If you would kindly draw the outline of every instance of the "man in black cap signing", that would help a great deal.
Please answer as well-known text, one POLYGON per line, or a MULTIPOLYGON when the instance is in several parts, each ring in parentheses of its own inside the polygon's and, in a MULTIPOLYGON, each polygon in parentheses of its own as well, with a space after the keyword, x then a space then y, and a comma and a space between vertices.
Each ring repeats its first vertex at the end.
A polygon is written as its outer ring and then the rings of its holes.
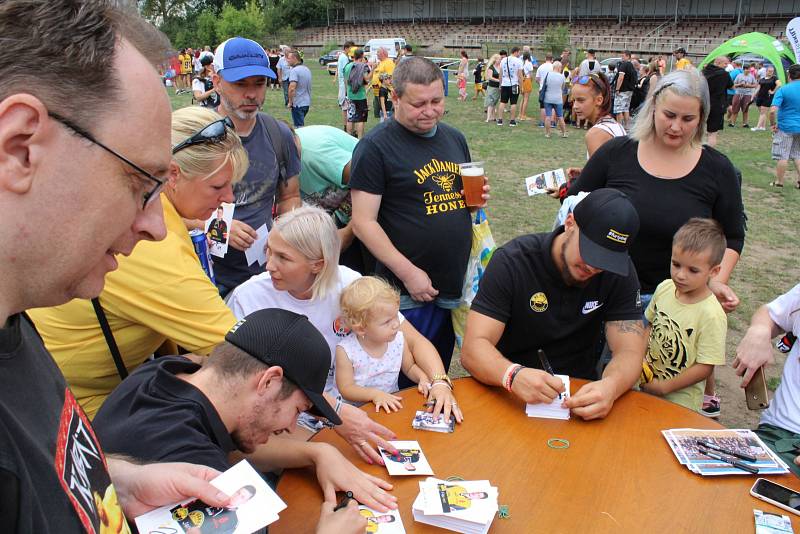
MULTIPOLYGON (((325 496, 321 524, 341 520, 334 511, 336 490, 350 490, 358 501, 381 511, 396 507, 395 498, 385 492, 391 485, 375 477, 362 473, 330 445, 277 438, 267 443, 270 438, 292 430, 299 412, 308 411, 325 418, 334 425, 341 423, 338 413, 322 396, 330 364, 330 350, 324 338, 304 316, 280 309, 264 309, 250 314, 234 326, 202 366, 180 356, 158 358, 141 366, 114 390, 94 419, 95 431, 107 451, 147 461, 175 461, 187 459, 225 471, 244 455, 260 470, 314 466, 325 496)), ((319 529, 332 532, 336 529, 319 529)))
POLYGON ((544 351, 555 373, 596 380, 602 325, 613 357, 599 380, 585 384, 564 405, 585 420, 605 417, 618 397, 631 388, 639 377, 646 344, 637 275, 627 252, 639 229, 638 215, 625 195, 613 189, 598 189, 584 198, 567 218, 564 225, 549 234, 532 234, 519 237, 498 248, 487 267, 467 319, 461 363, 477 379, 489 385, 501 385, 528 403, 548 403, 564 391, 561 380, 544 371, 537 355, 540 348, 544 351))

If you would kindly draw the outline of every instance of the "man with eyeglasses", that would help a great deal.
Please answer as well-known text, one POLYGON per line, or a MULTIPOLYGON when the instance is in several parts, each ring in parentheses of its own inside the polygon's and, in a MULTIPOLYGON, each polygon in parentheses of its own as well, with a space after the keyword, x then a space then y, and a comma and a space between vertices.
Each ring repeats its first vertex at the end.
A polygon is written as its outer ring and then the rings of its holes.
POLYGON ((162 59, 167 44, 162 35, 135 14, 122 11, 101 0, 6 0, 0 4, 0 153, 0 206, 4 227, 15 229, 2 237, 0 308, 0 513, 4 532, 68 533, 95 532, 110 528, 129 533, 123 514, 130 519, 152 508, 195 496, 215 506, 224 506, 228 498, 207 482, 217 471, 189 464, 138 465, 103 454, 89 422, 25 313, 26 309, 61 304, 73 298, 92 298, 102 290, 105 275, 117 267, 116 255, 128 255, 139 240, 160 240, 166 234, 158 195, 170 162, 170 106, 153 65, 162 59), (45 72, 40 68, 43 59, 51 66, 45 72), (145 108, 147 113, 130 113, 145 108))
POLYGON ((264 267, 256 263, 249 266, 244 251, 251 246, 257 237, 256 230, 264 224, 269 230, 272 226, 273 204, 278 215, 301 205, 299 182, 300 158, 289 127, 260 111, 265 99, 267 77, 275 78, 275 74, 269 67, 269 60, 262 47, 254 41, 235 36, 219 45, 214 55, 215 73, 212 80, 222 102, 217 111, 233 121, 235 129, 248 153, 250 166, 242 180, 233 186, 236 206, 230 230, 229 247, 225 257, 216 259, 214 265, 216 281, 222 297, 252 276, 264 272, 264 267))

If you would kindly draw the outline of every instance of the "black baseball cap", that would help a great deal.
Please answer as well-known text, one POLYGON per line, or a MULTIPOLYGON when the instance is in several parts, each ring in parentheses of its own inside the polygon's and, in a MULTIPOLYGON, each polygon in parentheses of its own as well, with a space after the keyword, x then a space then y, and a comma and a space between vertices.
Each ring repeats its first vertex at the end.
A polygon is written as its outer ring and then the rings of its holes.
POLYGON ((298 386, 307 396, 314 406, 309 412, 324 417, 334 424, 341 424, 341 420, 322 394, 324 391, 331 363, 331 349, 322 335, 311 323, 306 316, 285 310, 274 308, 268 308, 251 313, 234 325, 225 337, 225 341, 235 346, 268 365, 281 367, 285 377, 298 386))
POLYGON ((639 230, 639 219, 638 214, 626 195, 615 189, 603 188, 592 192, 575 206, 573 214, 579 229, 579 247, 581 256, 586 263, 592 267, 623 276, 628 276, 630 262, 628 251, 639 230))

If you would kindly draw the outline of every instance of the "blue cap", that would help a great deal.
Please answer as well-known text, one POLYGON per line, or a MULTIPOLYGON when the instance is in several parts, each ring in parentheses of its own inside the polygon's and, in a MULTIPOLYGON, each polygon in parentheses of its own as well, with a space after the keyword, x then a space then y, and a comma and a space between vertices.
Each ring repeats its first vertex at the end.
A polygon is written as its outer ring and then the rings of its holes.
POLYGON ((240 37, 235 37, 227 40, 218 46, 214 54, 214 66, 217 73, 227 82, 234 82, 252 76, 261 76, 276 78, 275 72, 269 68, 269 60, 263 48, 256 41, 240 37))

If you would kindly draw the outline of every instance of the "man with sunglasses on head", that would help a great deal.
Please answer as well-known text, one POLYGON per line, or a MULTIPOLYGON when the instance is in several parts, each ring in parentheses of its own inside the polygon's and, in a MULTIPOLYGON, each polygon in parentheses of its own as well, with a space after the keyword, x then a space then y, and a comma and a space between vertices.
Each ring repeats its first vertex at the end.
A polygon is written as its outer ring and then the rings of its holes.
POLYGON ((165 229, 159 196, 170 162, 170 106, 154 65, 163 58, 168 44, 162 35, 135 14, 122 11, 101 0, 6 0, 0 4, 0 143, 0 203, 4 226, 16 229, 2 238, 0 310, 0 509, 3 533, 69 533, 129 530, 123 514, 130 519, 156 507, 198 496, 212 506, 225 506, 228 497, 206 482, 218 474, 213 469, 185 463, 140 465, 104 454, 87 419, 24 311, 97 295, 103 287, 105 275, 117 267, 116 255, 129 255, 139 240, 163 240, 165 229))
POLYGON ((585 419, 603 418, 609 413, 616 399, 632 387, 641 374, 646 340, 641 320, 642 312, 638 278, 628 252, 639 230, 639 216, 626 196, 613 189, 598 189, 584 198, 567 217, 564 224, 551 233, 521 236, 498 248, 487 267, 467 318, 462 353, 462 365, 478 380, 490 386, 502 386, 527 403, 550 403, 564 391, 563 383, 554 373, 591 380, 563 403, 573 414, 585 419), (614 357, 599 377, 597 366, 600 355, 597 350, 602 328, 614 357), (545 358, 536 357, 541 349, 545 358))
POLYGON ((212 80, 222 103, 217 110, 221 115, 229 117, 249 156, 250 166, 242 180, 234 186, 235 208, 230 231, 229 247, 225 257, 216 259, 214 263, 216 281, 222 297, 252 276, 264 272, 264 266, 258 264, 248 265, 245 252, 257 238, 256 230, 264 224, 269 230, 272 226, 273 202, 278 216, 301 205, 299 182, 300 158, 289 127, 260 111, 265 99, 267 77, 276 78, 275 74, 269 67, 269 59, 261 46, 254 41, 239 37, 234 37, 220 44, 214 55, 215 73, 212 80))

